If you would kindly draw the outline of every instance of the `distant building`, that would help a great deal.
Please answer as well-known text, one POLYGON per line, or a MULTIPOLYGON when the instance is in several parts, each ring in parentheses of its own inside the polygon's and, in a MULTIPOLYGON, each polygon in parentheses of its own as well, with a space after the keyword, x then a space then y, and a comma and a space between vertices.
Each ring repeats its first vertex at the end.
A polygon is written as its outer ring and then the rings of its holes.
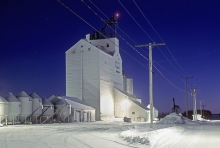
POLYGON ((173 113, 177 113, 177 114, 181 113, 181 110, 179 106, 175 104, 175 99, 173 97, 173 106, 172 111, 173 113))

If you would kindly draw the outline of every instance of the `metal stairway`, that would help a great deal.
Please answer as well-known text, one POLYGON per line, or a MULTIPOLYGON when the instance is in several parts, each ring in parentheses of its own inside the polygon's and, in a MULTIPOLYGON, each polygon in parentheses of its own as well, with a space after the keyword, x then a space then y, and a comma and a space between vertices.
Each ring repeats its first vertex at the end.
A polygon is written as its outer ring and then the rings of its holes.
POLYGON ((29 115, 25 120, 26 122, 38 109, 42 106, 39 106, 36 110, 29 115))
POLYGON ((41 123, 42 124, 43 124, 47 121, 51 119, 52 117, 56 115, 63 109, 67 107, 68 107, 69 104, 67 104, 65 105, 58 110, 48 118, 41 123))
POLYGON ((44 107, 48 107, 44 110, 46 111, 44 111, 39 115, 35 121, 33 121, 33 123, 36 122, 47 110, 52 106, 42 106, 44 107))

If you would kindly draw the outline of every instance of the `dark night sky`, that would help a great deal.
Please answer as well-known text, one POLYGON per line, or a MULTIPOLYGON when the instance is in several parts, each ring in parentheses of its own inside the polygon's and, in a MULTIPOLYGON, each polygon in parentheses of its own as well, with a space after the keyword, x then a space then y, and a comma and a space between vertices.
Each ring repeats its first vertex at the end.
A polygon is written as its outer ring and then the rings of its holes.
MULTIPOLYGON (((166 44, 168 48, 164 47, 153 47, 153 58, 155 65, 160 71, 158 72, 154 67, 154 104, 159 111, 165 111, 170 112, 172 107, 172 98, 176 98, 176 102, 185 112, 185 82, 179 78, 188 75, 195 77, 189 81, 189 87, 194 86, 199 86, 197 100, 202 100, 205 108, 210 110, 214 113, 220 113, 220 43, 220 2, 216 0, 201 0, 197 1, 185 0, 135 0, 147 18, 166 44), (160 73, 161 72, 167 79, 167 81, 160 73), (175 58, 177 62, 172 59, 175 58)), ((65 95, 65 51, 67 50, 79 40, 89 33, 93 33, 94 30, 55 0, 0 0, 0 49, 1 53, 0 64, 0 96, 5 97, 9 91, 17 95, 21 90, 25 90, 28 94, 34 91, 42 97, 49 97, 53 94, 60 95, 65 95)), ((120 4, 118 0, 85 0, 86 3, 104 19, 107 20, 90 2, 91 1, 108 16, 113 16, 117 13, 120 14, 118 26, 131 38, 140 44, 153 42, 139 27, 120 4)), ((148 105, 148 70, 132 59, 122 51, 120 51, 123 62, 123 68, 129 77, 132 77, 134 81, 134 94, 142 99, 144 105, 148 105)), ((89 9, 79 0, 62 0, 65 4, 98 30, 102 28, 104 23, 89 9)), ((156 43, 162 42, 134 4, 133 0, 120 0, 130 13, 156 43)), ((139 61, 147 66, 148 61, 143 58, 120 38, 118 37, 120 41, 120 47, 139 61)), ((122 36, 133 46, 136 44, 120 31, 117 32, 122 36)), ((136 48, 147 57, 148 48, 136 48)), ((189 109, 192 109, 193 100, 191 96, 189 99, 189 109)))

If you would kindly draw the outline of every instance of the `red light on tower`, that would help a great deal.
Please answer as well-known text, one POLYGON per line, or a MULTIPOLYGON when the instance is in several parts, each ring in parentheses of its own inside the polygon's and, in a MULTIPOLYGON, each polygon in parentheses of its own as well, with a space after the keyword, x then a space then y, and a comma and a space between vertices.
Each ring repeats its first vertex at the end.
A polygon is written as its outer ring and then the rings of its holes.
POLYGON ((116 13, 116 19, 118 19, 119 15, 120 14, 116 13))

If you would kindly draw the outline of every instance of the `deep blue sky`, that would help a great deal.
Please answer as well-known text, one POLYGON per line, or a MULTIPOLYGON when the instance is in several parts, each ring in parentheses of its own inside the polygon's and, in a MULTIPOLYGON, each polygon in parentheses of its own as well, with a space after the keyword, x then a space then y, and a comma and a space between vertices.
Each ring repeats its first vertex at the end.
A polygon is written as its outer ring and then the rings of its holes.
MULTIPOLYGON (((194 80, 189 80, 189 87, 196 85, 199 87, 197 100, 203 100, 206 109, 210 110, 214 113, 220 113, 220 40, 220 2, 213 0, 202 0, 198 1, 184 0, 136 0, 136 2, 168 47, 153 48, 153 59, 158 62, 154 64, 168 80, 165 80, 156 69, 152 70, 155 72, 154 81, 154 104, 159 111, 165 111, 170 112, 172 107, 172 98, 176 98, 176 102, 185 112, 185 82, 179 78, 188 75, 194 77, 194 80), (177 59, 178 65, 173 59, 170 53, 177 59), (165 56, 172 61, 168 62, 165 56), (177 86, 173 87, 169 82, 177 86)), ((78 18, 72 13, 55 0, 0 0, 0 49, 1 53, 0 64, 0 96, 5 97, 9 91, 17 95, 21 90, 25 90, 28 94, 34 91, 42 97, 49 97, 53 94, 60 95, 65 95, 65 51, 67 50, 79 40, 89 33, 93 33, 93 29, 78 18)), ((117 0, 90 0, 109 17, 115 15, 116 11, 120 14, 118 26, 136 42, 141 44, 152 42, 133 20, 117 0)), ((129 77, 132 77, 134 81, 134 94, 142 99, 144 105, 148 105, 148 70, 121 51, 123 63, 123 68, 129 77)), ((100 30, 103 26, 103 22, 79 0, 62 0, 65 4, 97 29, 100 30)), ((154 42, 160 43, 162 41, 153 30, 134 4, 133 0, 120 0, 136 20, 151 37, 154 42)), ((120 41, 120 47, 139 61, 147 66, 148 62, 127 45, 123 40, 118 37, 120 41)), ((105 20, 106 18, 87 0, 84 1, 105 20)), ((136 45, 129 38, 119 31, 118 31, 132 46, 136 45)), ((148 52, 148 48, 136 48, 146 56, 148 56, 143 50, 148 52)), ((189 99, 189 109, 192 109, 192 96, 189 99)))

